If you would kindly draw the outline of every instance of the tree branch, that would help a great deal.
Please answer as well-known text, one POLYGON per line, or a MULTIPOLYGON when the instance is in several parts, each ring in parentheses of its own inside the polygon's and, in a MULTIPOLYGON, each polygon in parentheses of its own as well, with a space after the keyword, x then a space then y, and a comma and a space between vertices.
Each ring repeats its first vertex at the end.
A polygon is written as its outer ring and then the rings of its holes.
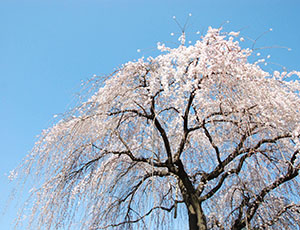
POLYGON ((210 180, 217 178, 220 174, 224 172, 224 167, 230 163, 232 161, 239 155, 240 155, 240 151, 243 147, 244 143, 246 140, 248 136, 248 134, 244 134, 241 138, 238 145, 236 147, 234 151, 226 158, 211 172, 202 176, 201 181, 203 183, 205 183, 210 180))
POLYGON ((190 93, 190 95, 185 112, 183 118, 183 135, 180 142, 179 147, 174 157, 175 161, 179 160, 180 157, 183 151, 187 138, 189 132, 188 125, 189 114, 192 103, 195 96, 194 91, 190 93))
POLYGON ((221 187, 223 183, 228 176, 232 174, 239 174, 246 159, 252 156, 255 152, 253 151, 247 154, 243 155, 240 159, 238 165, 235 169, 232 169, 228 171, 223 174, 222 175, 219 181, 216 186, 212 189, 205 195, 200 198, 201 201, 207 200, 208 199, 214 195, 221 187))
POLYGON ((142 216, 134 220, 129 220, 125 221, 115 224, 108 225, 101 228, 102 229, 106 229, 112 227, 117 227, 122 225, 136 223, 140 221, 151 214, 154 210, 158 209, 162 209, 162 210, 170 212, 171 212, 173 208, 174 210, 175 205, 172 205, 172 206, 168 208, 169 207, 160 206, 156 206, 152 208, 146 213, 142 216))
POLYGON ((154 121, 154 124, 157 129, 159 132, 163 140, 167 155, 167 163, 169 168, 171 168, 173 163, 172 155, 169 140, 166 133, 164 129, 161 125, 156 116, 155 109, 155 96, 152 97, 151 107, 150 112, 151 110, 151 114, 149 118, 154 121))
POLYGON ((214 149, 216 154, 217 159, 219 164, 222 164, 220 156, 220 152, 218 147, 217 147, 213 141, 212 137, 209 132, 204 123, 203 126, 204 132, 206 136, 209 140, 210 143, 214 149))
POLYGON ((258 229, 266 228, 266 226, 271 226, 273 225, 279 220, 280 216, 281 216, 289 210, 292 209, 296 209, 297 212, 300 212, 300 205, 298 204, 290 204, 284 207, 280 210, 277 213, 272 219, 268 221, 264 224, 262 226, 258 226, 261 227, 258 229))
POLYGON ((261 192, 256 196, 255 200, 250 203, 249 202, 248 208, 246 212, 246 216, 242 220, 240 219, 236 219, 235 221, 232 229, 240 229, 246 226, 246 223, 251 221, 260 205, 264 200, 264 198, 267 194, 275 189, 281 185, 291 180, 297 176, 298 176, 299 172, 299 168, 296 168, 290 167, 285 175, 278 178, 272 183, 261 190, 261 192))

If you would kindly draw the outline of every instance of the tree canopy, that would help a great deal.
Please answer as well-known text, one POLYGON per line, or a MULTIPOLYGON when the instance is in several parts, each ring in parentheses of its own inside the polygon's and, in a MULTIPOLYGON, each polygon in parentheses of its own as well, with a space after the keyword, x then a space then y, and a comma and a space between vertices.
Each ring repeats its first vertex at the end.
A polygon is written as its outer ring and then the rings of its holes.
POLYGON ((168 229, 184 217, 190 229, 293 229, 300 226, 299 146, 300 121, 299 72, 267 72, 259 65, 265 61, 260 59, 251 63, 248 58, 253 54, 253 50, 241 47, 237 38, 240 34, 235 32, 225 33, 220 29, 209 28, 207 34, 193 44, 185 45, 185 33, 179 39, 180 45, 174 48, 159 43, 158 48, 162 53, 156 57, 142 58, 134 62, 128 62, 107 77, 95 77, 89 84, 92 90, 88 94, 88 99, 82 102, 49 129, 44 130, 31 152, 19 168, 12 173, 12 177, 26 178, 32 175, 36 183, 29 198, 28 221, 28 226, 39 229, 149 229, 149 222, 157 229, 168 229))

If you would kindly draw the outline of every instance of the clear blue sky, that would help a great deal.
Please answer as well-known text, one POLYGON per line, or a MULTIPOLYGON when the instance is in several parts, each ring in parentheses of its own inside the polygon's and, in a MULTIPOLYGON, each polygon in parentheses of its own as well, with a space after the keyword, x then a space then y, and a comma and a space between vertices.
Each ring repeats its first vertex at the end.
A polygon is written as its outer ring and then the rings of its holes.
POLYGON ((264 35, 257 43, 257 48, 268 44, 286 46, 293 49, 289 52, 285 49, 273 49, 266 51, 272 54, 270 62, 280 63, 290 69, 300 70, 300 0, 161 0, 10 0, 0 0, 0 140, 1 144, 0 173, 0 229, 7 230, 13 229, 9 223, 16 217, 16 210, 14 206, 4 207, 9 193, 10 186, 5 175, 19 163, 32 147, 36 136, 43 129, 48 127, 54 114, 65 112, 74 95, 80 90, 81 80, 86 80, 94 74, 100 75, 109 73, 115 68, 126 62, 137 58, 142 55, 148 55, 152 53, 158 41, 167 42, 177 41, 170 33, 181 32, 172 19, 173 14, 183 25, 189 13, 192 13, 186 35, 193 37, 196 31, 205 31, 209 25, 217 27, 229 19, 231 23, 224 26, 225 31, 243 29, 241 33, 254 39, 272 27, 274 32, 264 35), (137 53, 137 49, 142 49, 141 53, 137 53))

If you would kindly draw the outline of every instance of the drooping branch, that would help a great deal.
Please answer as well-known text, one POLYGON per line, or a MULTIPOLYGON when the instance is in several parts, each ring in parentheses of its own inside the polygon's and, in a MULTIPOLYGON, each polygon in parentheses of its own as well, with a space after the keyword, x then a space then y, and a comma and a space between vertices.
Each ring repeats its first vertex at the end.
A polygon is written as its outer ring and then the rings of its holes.
POLYGON ((220 189, 224 182, 227 177, 233 174, 237 174, 237 176, 240 172, 246 159, 252 156, 255 152, 253 151, 247 154, 243 155, 240 159, 238 164, 236 168, 228 170, 227 172, 223 173, 216 186, 211 189, 207 194, 201 197, 200 198, 201 201, 204 201, 210 198, 211 197, 220 189))
MULTIPOLYGON (((225 111, 224 112, 220 104, 220 106, 219 111, 210 113, 205 117, 202 119, 201 120, 199 116, 195 107, 194 109, 196 115, 196 119, 198 123, 198 125, 189 128, 189 132, 190 132, 201 129, 201 127, 202 129, 204 124, 211 124, 224 123, 228 123, 226 122, 233 124, 238 127, 239 123, 238 121, 228 118, 226 118, 230 116, 240 112, 239 110, 225 111), (221 116, 225 118, 221 119, 223 118, 213 118, 216 117, 220 117, 221 116)), ((243 110, 248 111, 256 107, 257 106, 252 106, 243 110)), ((257 125, 255 122, 254 125, 257 125)))
POLYGON ((299 213, 300 211, 300 205, 298 204, 291 204, 287 205, 282 208, 273 216, 271 220, 269 220, 262 225, 259 226, 260 230, 262 228, 266 228, 267 226, 271 226, 270 227, 274 225, 279 219, 282 215, 292 209, 296 210, 295 211, 299 213))
POLYGON ((269 138, 260 140, 254 147, 251 147, 243 149, 243 145, 246 140, 257 127, 258 126, 253 126, 249 132, 250 133, 245 133, 241 138, 238 145, 237 146, 234 151, 217 166, 212 172, 207 174, 202 177, 201 181, 203 182, 211 180, 217 178, 224 171, 224 167, 234 160, 237 156, 241 155, 241 154, 259 150, 259 149, 263 144, 270 143, 275 143, 279 140, 292 137, 290 134, 285 134, 279 135, 273 138, 269 138))
POLYGON ((240 153, 243 153, 248 152, 252 150, 257 150, 264 144, 274 144, 279 140, 287 138, 291 138, 292 136, 292 135, 288 133, 286 134, 279 135, 273 138, 268 138, 262 139, 258 142, 257 143, 254 147, 245 148, 244 150, 240 151, 240 153))
MULTIPOLYGON (((283 184, 289 181, 290 181, 299 175, 299 166, 295 167, 293 167, 289 166, 287 171, 285 175, 281 176, 261 190, 256 196, 256 197, 251 203, 250 201, 247 209, 246 214, 246 215, 243 219, 241 218, 236 219, 233 225, 233 230, 238 229, 240 229, 246 226, 246 223, 250 222, 254 216, 259 207, 264 201, 265 196, 271 192, 272 191, 279 187, 283 184)), ((277 137, 277 138, 282 139, 278 137, 277 137)), ((293 155, 294 156, 295 152, 293 155)))
POLYGON ((277 179, 271 184, 263 189, 249 207, 248 211, 247 212, 248 215, 250 220, 251 220, 260 204, 263 202, 264 198, 268 193, 286 182, 287 182, 298 176, 299 172, 299 169, 296 169, 290 168, 286 174, 284 176, 280 177, 277 179))
POLYGON ((134 196, 134 195, 141 185, 148 179, 152 177, 158 176, 159 177, 166 177, 172 175, 168 172, 160 171, 153 171, 151 172, 150 172, 141 177, 141 179, 139 181, 127 195, 122 199, 117 202, 119 202, 121 203, 126 201, 129 197, 134 196))
MULTIPOLYGON (((139 157, 135 157, 132 153, 131 151, 111 151, 103 150, 102 153, 100 153, 98 157, 95 158, 90 160, 83 164, 77 169, 68 174, 69 179, 70 179, 74 176, 86 170, 91 166, 98 161, 99 161, 105 156, 109 154, 110 154, 119 155, 117 156, 125 155, 127 156, 134 162, 146 163, 152 166, 159 167, 166 167, 168 166, 164 163, 158 162, 153 162, 153 160, 149 158, 139 157)), ((97 146, 93 144, 93 146, 94 146, 96 147, 97 146)))
POLYGON ((172 206, 168 207, 160 206, 156 206, 152 208, 147 212, 145 214, 134 220, 128 220, 115 224, 108 225, 101 228, 101 229, 105 229, 113 227, 117 227, 127 224, 131 224, 136 223, 142 220, 148 216, 155 210, 160 209, 164 211, 171 212, 175 207, 174 203, 172 206))
POLYGON ((224 172, 224 167, 234 160, 239 154, 240 156, 240 151, 243 147, 244 143, 246 140, 248 136, 247 134, 244 134, 241 138, 238 145, 236 147, 234 151, 226 158, 211 172, 202 176, 201 181, 202 183, 206 183, 208 181, 212 180, 216 178, 222 173, 224 172))
MULTIPOLYGON (((108 225, 104 227, 101 228, 104 229, 111 227, 116 227, 127 224, 136 223, 143 220, 146 217, 151 214, 154 210, 159 209, 163 210, 164 211, 170 212, 175 208, 176 208, 177 203, 181 203, 184 201, 179 200, 175 200, 173 205, 169 206, 171 207, 166 207, 160 204, 160 205, 152 207, 150 210, 143 215, 141 215, 137 212, 136 212, 132 209, 131 204, 134 199, 134 197, 138 190, 149 178, 156 177, 165 177, 170 176, 172 175, 168 172, 160 171, 155 171, 157 170, 150 172, 141 177, 138 183, 133 186, 130 192, 121 199, 116 200, 117 205, 119 205, 123 203, 129 199, 127 206, 127 211, 125 215, 126 220, 115 224, 108 225), (139 215, 139 218, 132 220, 129 219, 129 213, 132 211, 138 215, 139 215)), ((167 195, 168 195, 169 191, 167 194, 162 197, 161 204, 167 195)))
MULTIPOLYGON (((251 50, 241 48, 234 38, 238 33, 222 33, 220 29, 209 28, 208 33, 193 45, 184 46, 184 33, 179 48, 170 48, 162 44, 157 46, 162 54, 155 58, 150 57, 127 63, 111 75, 106 80, 95 82, 86 96, 87 101, 72 109, 61 121, 44 131, 28 158, 15 174, 22 175, 35 174, 38 180, 32 194, 33 204, 29 214, 32 221, 28 225, 28 229, 45 228, 49 229, 64 226, 74 226, 76 221, 81 222, 79 227, 88 229, 113 228, 134 228, 131 224, 140 222, 139 228, 147 229, 146 219, 162 220, 159 227, 165 228, 163 221, 170 223, 170 219, 177 216, 177 209, 185 206, 190 229, 231 229, 254 228, 278 228, 282 225, 290 227, 293 223, 283 219, 292 213, 299 219, 299 205, 294 211, 285 195, 290 196, 299 186, 299 154, 297 150, 287 158, 288 153, 297 146, 300 139, 299 82, 276 80, 292 74, 300 76, 300 72, 286 73, 274 72, 273 76, 260 68, 259 63, 250 63, 251 50), (174 211, 173 215, 166 215, 161 219, 160 214, 174 211), (276 207, 264 216, 268 209, 276 207), (149 196, 152 191, 156 198, 149 196), (185 204, 177 207, 181 201, 185 204), (274 200, 273 195, 278 197, 274 200)), ((299 200, 299 194, 294 193, 292 200, 299 200)))

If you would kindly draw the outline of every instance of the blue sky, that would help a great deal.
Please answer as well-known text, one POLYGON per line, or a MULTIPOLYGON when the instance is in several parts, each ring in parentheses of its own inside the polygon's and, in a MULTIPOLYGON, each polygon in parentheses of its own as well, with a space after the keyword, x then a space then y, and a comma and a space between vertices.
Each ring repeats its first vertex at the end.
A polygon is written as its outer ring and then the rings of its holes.
MULTIPOLYGON (((81 80, 87 80, 94 74, 100 75, 108 74, 123 63, 138 58, 142 55, 156 55, 155 48, 158 41, 165 42, 171 45, 178 40, 169 33, 177 33, 181 31, 172 18, 174 14, 180 23, 184 24, 188 14, 192 12, 186 32, 188 37, 194 38, 197 31, 205 32, 208 26, 219 27, 223 22, 230 20, 229 24, 224 25, 225 31, 242 29, 242 34, 254 39, 272 27, 273 32, 266 34, 256 42, 256 47, 262 47, 266 45, 277 46, 285 46, 291 48, 290 52, 285 49, 272 49, 263 51, 272 55, 269 61, 282 64, 289 70, 295 69, 300 71, 300 13, 300 1, 294 0, 175 0, 77 0, 71 1, 63 0, 0 0, 0 140, 1 144, 0 179, 0 228, 7 230, 13 229, 10 223, 16 216, 15 205, 5 206, 11 188, 5 174, 18 165, 32 147, 35 141, 35 136, 50 125, 54 114, 63 113, 80 89, 81 80), (142 49, 139 54, 136 49, 142 49)), ((269 65, 267 70, 280 69, 278 65, 269 65)))

